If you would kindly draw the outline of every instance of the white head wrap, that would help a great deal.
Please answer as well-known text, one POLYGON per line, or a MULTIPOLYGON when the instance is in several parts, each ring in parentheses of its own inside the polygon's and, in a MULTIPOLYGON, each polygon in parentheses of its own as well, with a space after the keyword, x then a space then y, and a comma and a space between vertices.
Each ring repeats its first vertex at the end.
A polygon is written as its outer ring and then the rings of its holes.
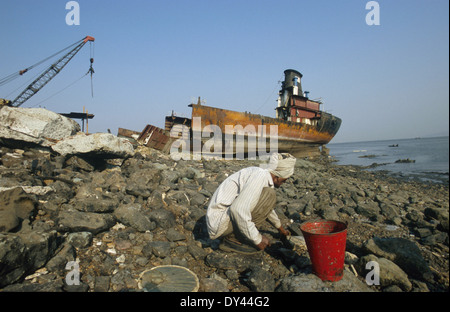
POLYGON ((294 169, 296 161, 295 157, 288 153, 273 153, 270 157, 267 170, 273 174, 278 177, 287 179, 294 173, 294 169))

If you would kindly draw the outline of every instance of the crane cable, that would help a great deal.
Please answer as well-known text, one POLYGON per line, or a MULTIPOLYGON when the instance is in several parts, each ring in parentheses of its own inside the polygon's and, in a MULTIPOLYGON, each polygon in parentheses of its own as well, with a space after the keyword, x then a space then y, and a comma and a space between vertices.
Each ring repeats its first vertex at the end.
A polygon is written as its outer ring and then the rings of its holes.
POLYGON ((69 49, 83 41, 85 39, 82 39, 57 52, 50 56, 40 61, 35 64, 24 69, 9 75, 1 79, 0 80, 0 86, 10 82, 15 79, 24 74, 35 67, 38 66, 43 63, 61 53, 69 49))
POLYGON ((273 90, 267 98, 258 109, 256 109, 255 113, 259 112, 267 103, 272 96, 276 91, 276 90, 280 84, 282 80, 283 76, 278 80, 278 82, 276 86, 275 86, 273 90))
POLYGON ((59 94, 73 85, 82 79, 89 74, 90 74, 91 78, 91 94, 93 98, 93 75, 95 72, 93 68, 94 57, 95 51, 95 46, 92 45, 92 42, 90 42, 90 67, 88 71, 82 76, 59 91, 50 96, 34 105, 31 107, 35 107, 55 96, 59 94))
POLYGON ((59 91, 50 96, 43 100, 35 104, 30 107, 35 107, 46 101, 55 96, 61 93, 70 87, 75 84, 89 74, 89 72, 88 72, 65 87, 59 91))
POLYGON ((88 74, 90 74, 91 78, 91 94, 92 98, 94 96, 93 89, 93 75, 95 72, 93 68, 94 57, 95 49, 95 41, 92 45, 92 42, 90 42, 90 67, 87 73, 88 74))

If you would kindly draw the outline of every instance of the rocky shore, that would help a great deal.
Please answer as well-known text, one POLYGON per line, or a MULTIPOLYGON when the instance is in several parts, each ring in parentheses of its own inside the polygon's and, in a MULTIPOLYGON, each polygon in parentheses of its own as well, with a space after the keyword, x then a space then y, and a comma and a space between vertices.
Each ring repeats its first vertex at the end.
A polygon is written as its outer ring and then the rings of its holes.
POLYGON ((273 241, 271 247, 257 255, 246 256, 224 252, 218 249, 220 241, 208 238, 204 218, 208 201, 219 184, 229 175, 245 167, 259 165, 260 161, 232 160, 173 161, 170 156, 143 146, 134 146, 131 152, 127 143, 97 139, 101 146, 119 145, 121 153, 102 148, 88 151, 74 148, 75 144, 47 139, 48 144, 29 143, 0 135, 0 292, 40 291, 53 292, 75 291, 84 292, 141 292, 139 280, 142 273, 159 265, 173 265, 187 268, 197 276, 201 292, 449 292, 449 217, 448 184, 406 182, 381 172, 369 172, 353 166, 339 166, 325 158, 313 159, 298 159, 294 175, 277 192, 277 212, 283 224, 292 231, 293 251, 280 243, 278 233, 268 223, 262 231, 273 241), (339 220, 347 223, 348 231, 344 277, 340 282, 324 282, 311 273, 311 264, 299 227, 302 222, 317 219, 339 220), (380 266, 379 282, 368 279, 370 271, 365 264, 375 260, 380 266), (59 144, 58 150, 51 144, 59 144))

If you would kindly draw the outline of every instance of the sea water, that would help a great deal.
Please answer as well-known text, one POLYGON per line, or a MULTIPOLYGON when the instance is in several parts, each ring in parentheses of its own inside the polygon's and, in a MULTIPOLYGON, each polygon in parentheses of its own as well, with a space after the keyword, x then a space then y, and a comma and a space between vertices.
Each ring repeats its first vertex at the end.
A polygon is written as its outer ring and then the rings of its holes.
POLYGON ((355 165, 364 167, 367 170, 386 170, 392 175, 410 179, 418 179, 424 181, 439 182, 448 184, 449 178, 449 136, 444 137, 391 140, 342 143, 332 143, 326 146, 330 149, 330 156, 336 160, 338 165, 355 165))

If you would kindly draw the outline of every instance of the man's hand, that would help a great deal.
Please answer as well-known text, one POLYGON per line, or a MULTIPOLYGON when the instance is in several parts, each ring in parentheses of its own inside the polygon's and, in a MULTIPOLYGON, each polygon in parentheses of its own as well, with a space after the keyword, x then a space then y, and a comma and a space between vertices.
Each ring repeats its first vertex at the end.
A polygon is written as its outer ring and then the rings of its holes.
POLYGON ((291 233, 287 230, 285 229, 281 226, 278 230, 281 236, 280 239, 284 246, 286 248, 291 250, 294 249, 294 244, 290 242, 289 238, 291 235, 291 233))
POLYGON ((290 236, 291 234, 288 230, 284 229, 284 228, 282 225, 278 230, 280 234, 286 237, 290 236))
POLYGON ((260 243, 256 246, 261 250, 263 250, 267 247, 271 245, 270 241, 266 236, 262 235, 262 239, 260 243))

